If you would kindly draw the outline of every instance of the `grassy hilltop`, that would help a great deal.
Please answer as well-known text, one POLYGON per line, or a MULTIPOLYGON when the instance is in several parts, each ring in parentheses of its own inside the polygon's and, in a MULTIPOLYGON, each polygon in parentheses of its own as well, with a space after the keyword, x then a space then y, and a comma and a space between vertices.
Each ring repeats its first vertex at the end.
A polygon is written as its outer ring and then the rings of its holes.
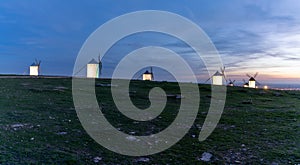
MULTIPOLYGON (((52 163, 57 164, 133 164, 137 163, 150 164, 197 164, 206 163, 200 159, 204 152, 212 153, 212 157, 209 163, 230 163, 237 164, 241 163, 260 164, 295 164, 300 163, 300 91, 280 91, 256 89, 248 89, 237 87, 228 87, 226 105, 221 119, 217 127, 205 142, 198 142, 198 136, 210 105, 210 85, 199 85, 200 93, 200 107, 196 121, 186 136, 178 143, 169 149, 161 153, 149 156, 139 157, 132 157, 119 155, 112 152, 99 145, 89 137, 81 125, 77 117, 72 98, 72 83, 70 78, 51 79, 3 78, 0 81, 0 164, 52 163)), ((120 113, 114 105, 110 93, 110 86, 97 86, 96 89, 99 105, 103 108, 103 112, 112 125, 129 134, 138 135, 147 135, 158 132, 165 128, 173 121, 177 114, 177 110, 180 104, 180 100, 175 98, 168 98, 167 108, 158 118, 148 122, 137 122, 127 118, 120 113)), ((169 94, 180 94, 177 83, 133 81, 130 88, 133 103, 140 108, 146 108, 150 103, 147 97, 149 89, 156 86, 162 87, 169 94)), ((110 80, 96 80, 98 84, 108 84, 110 80)))

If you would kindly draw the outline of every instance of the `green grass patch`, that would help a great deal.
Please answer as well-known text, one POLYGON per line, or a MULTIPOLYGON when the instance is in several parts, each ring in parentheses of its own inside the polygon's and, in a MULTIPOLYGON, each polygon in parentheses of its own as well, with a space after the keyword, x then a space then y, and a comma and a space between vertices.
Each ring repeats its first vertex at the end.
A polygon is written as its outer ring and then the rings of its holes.
MULTIPOLYGON (((196 121, 185 137, 172 147, 165 151, 158 154, 142 157, 130 157, 117 154, 106 149, 98 144, 86 133, 77 117, 72 98, 72 83, 70 78, 60 79, 47 78, 37 79, 20 78, 12 79, 0 79, 0 164, 95 164, 95 158, 99 157, 98 163, 105 164, 205 164, 201 159, 202 152, 210 152, 213 156, 210 163, 215 164, 222 164, 227 163, 236 164, 240 163, 247 164, 269 164, 273 163, 286 164, 295 164, 300 163, 300 146, 299 148, 300 126, 300 92, 294 91, 282 91, 255 89, 249 89, 237 87, 228 87, 226 105, 221 119, 217 127, 208 139, 203 142, 198 142, 198 136, 207 113, 210 103, 211 90, 209 85, 199 85, 200 95, 200 107, 196 121)), ((110 123, 125 133, 137 135, 147 135, 159 132, 168 126, 176 117, 180 103, 180 99, 168 98, 167 105, 158 118, 145 122, 137 122, 121 114, 115 106, 108 86, 96 86, 96 92, 99 105, 103 108, 103 112, 110 123)), ((148 97, 149 90, 155 87, 161 87, 168 94, 181 94, 177 83, 132 81, 130 85, 130 96, 133 103, 141 109, 147 108, 150 104, 148 97)), ((111 80, 96 80, 98 84, 109 84, 111 80)))

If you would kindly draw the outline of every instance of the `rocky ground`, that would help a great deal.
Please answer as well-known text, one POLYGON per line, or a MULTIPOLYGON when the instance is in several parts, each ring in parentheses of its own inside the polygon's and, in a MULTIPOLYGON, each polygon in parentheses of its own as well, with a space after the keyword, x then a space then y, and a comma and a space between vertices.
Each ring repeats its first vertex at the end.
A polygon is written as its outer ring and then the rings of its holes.
MULTIPOLYGON (((215 131, 203 142, 198 142, 198 136, 207 113, 211 97, 209 85, 199 85, 201 95, 199 112, 196 121, 186 136, 175 145, 167 150, 158 154, 140 157, 130 157, 117 154, 104 148, 91 139, 82 127, 78 119, 73 104, 71 78, 22 78, 0 78, 0 164, 39 164, 43 163, 66 164, 204 164, 208 163, 219 164, 300 164, 300 158, 300 127, 300 91, 282 91, 255 89, 248 89, 237 87, 228 87, 226 105, 221 119, 215 131)), ((164 129, 173 121, 177 114, 180 101, 183 97, 170 97, 165 110, 157 119, 146 122, 138 122, 128 119, 117 110, 110 95, 110 87, 117 87, 103 84, 109 84, 109 80, 97 80, 96 87, 97 97, 105 115, 112 125, 122 131, 131 135, 139 135, 155 133, 164 129)), ((171 96, 181 96, 177 83, 159 82, 151 82, 133 81, 131 85, 129 95, 136 106, 142 108, 149 106, 148 93, 153 86, 160 86, 171 96)))

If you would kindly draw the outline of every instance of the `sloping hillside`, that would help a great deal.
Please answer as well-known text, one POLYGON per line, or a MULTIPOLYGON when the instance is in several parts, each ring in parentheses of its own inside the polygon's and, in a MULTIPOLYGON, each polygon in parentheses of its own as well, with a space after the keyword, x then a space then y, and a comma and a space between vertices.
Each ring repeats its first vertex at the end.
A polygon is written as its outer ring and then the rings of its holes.
MULTIPOLYGON (((286 164, 295 164, 300 163, 300 127, 300 92, 294 91, 279 91, 256 89, 248 89, 237 87, 228 87, 226 105, 221 119, 217 127, 210 137, 204 142, 198 142, 198 135, 207 113, 211 98, 209 85, 199 85, 201 95, 199 112, 196 120, 189 132, 181 141, 169 149, 161 153, 149 156, 139 157, 129 157, 116 154, 104 148, 92 140, 82 127, 77 117, 72 98, 72 83, 70 78, 49 79, 45 78, 40 79, 20 78, 2 78, 0 84, 0 164, 48 163, 61 164, 114 164, 118 163, 127 164, 143 163, 148 164, 197 164, 205 163, 202 153, 211 154, 210 163, 232 163, 269 164, 273 163, 286 164)), ((171 123, 177 114, 181 98, 169 97, 166 109, 158 118, 147 122, 137 122, 127 118, 118 111, 111 97, 109 84, 109 80, 97 80, 96 90, 99 101, 99 105, 103 108, 103 112, 112 125, 129 134, 136 135, 147 135, 161 131, 171 123)), ((177 83, 133 81, 130 87, 131 100, 138 108, 145 108, 150 105, 148 98, 148 90, 156 86, 162 87, 170 96, 180 94, 177 83)))

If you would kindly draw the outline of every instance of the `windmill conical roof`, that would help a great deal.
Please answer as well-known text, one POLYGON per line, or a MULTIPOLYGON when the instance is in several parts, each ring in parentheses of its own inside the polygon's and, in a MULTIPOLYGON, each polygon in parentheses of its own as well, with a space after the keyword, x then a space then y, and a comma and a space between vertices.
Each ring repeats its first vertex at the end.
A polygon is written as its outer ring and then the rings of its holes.
POLYGON ((37 65, 39 64, 33 63, 29 66, 39 66, 37 65))
POLYGON ((98 64, 98 62, 94 59, 93 59, 87 64, 98 64))
POLYGON ((222 76, 224 75, 219 72, 219 71, 215 71, 217 72, 212 76, 222 76))
POLYGON ((147 70, 143 73, 146 74, 152 74, 147 70))
POLYGON ((251 81, 257 81, 252 77, 248 80, 251 81))

